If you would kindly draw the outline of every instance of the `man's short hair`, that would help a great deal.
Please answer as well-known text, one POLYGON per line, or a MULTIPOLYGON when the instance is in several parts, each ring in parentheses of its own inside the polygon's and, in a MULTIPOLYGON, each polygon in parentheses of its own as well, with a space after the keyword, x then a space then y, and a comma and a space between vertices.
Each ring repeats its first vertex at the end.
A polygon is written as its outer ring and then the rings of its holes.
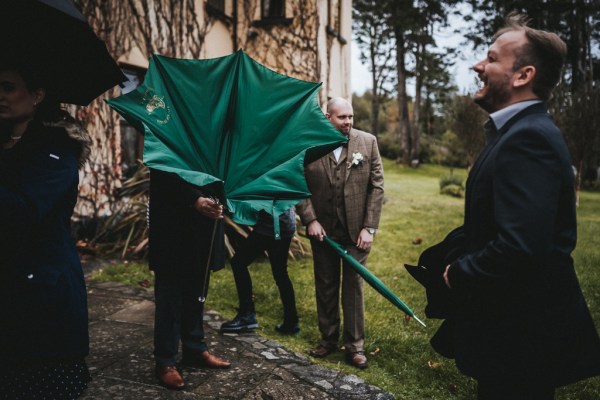
POLYGON ((529 18, 524 15, 512 12, 506 17, 505 26, 497 31, 494 36, 494 40, 505 33, 513 31, 524 31, 528 43, 515 50, 516 61, 513 66, 514 72, 523 66, 530 65, 534 66, 536 70, 536 74, 533 80, 533 85, 532 90, 539 98, 545 101, 549 99, 552 91, 560 80, 567 52, 567 47, 564 41, 557 35, 551 32, 535 29, 528 26, 529 18))

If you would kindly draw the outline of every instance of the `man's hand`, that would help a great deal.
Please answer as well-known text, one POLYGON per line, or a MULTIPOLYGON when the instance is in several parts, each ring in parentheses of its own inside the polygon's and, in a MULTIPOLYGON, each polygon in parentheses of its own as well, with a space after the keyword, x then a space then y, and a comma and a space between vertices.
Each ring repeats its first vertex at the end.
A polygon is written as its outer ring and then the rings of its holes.
POLYGON ((369 249, 372 245, 373 241, 373 234, 369 233, 367 229, 363 228, 360 232, 358 238, 356 246, 358 248, 365 251, 369 249))
POLYGON ((307 233, 310 238, 322 241, 325 236, 327 236, 325 231, 321 224, 316 220, 314 220, 308 224, 307 229, 307 233))
POLYGON ((204 197, 198 197, 195 202, 193 206, 199 213, 207 217, 214 219, 223 219, 223 206, 214 201, 213 199, 204 197))
POLYGON ((449 281, 448 274, 450 266, 451 265, 447 265, 444 273, 443 276, 445 283, 449 289, 450 287, 451 289, 451 285, 449 281))

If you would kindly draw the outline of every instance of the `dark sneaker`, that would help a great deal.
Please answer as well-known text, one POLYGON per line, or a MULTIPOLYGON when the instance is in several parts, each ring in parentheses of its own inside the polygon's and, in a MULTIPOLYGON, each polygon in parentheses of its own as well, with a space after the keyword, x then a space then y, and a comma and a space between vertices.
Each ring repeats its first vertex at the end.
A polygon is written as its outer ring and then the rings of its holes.
POLYGON ((249 313, 238 313, 234 319, 228 322, 223 323, 220 328, 220 332, 225 333, 232 333, 241 332, 249 330, 258 328, 259 325, 256 319, 256 314, 253 312, 249 313))
POLYGON ((293 323, 289 323, 283 322, 285 323, 280 324, 275 327, 275 330, 280 333, 286 335, 290 335, 297 334, 300 330, 299 323, 297 322, 293 323))

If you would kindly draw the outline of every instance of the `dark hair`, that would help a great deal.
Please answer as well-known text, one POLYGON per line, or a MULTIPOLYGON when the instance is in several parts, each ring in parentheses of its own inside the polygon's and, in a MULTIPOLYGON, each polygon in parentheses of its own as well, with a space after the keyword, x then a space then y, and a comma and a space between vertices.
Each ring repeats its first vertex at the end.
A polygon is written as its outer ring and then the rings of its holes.
POLYGON ((43 89, 45 93, 44 99, 38 104, 34 118, 47 122, 54 122, 63 118, 64 113, 60 106, 60 103, 54 94, 47 89, 47 78, 43 72, 30 67, 24 62, 20 62, 16 60, 4 59, 0 62, 0 71, 13 71, 18 73, 25 83, 28 90, 32 92, 39 89, 43 89))
POLYGON ((528 26, 530 19, 526 16, 512 11, 506 18, 505 22, 505 26, 497 31, 494 36, 494 40, 505 33, 515 31, 523 31, 527 39, 527 43, 515 50, 515 55, 516 59, 513 68, 513 72, 524 66, 531 65, 536 68, 536 73, 532 83, 532 90, 542 100, 547 101, 550 97, 552 91, 560 80, 567 51, 567 47, 565 43, 559 36, 554 33, 532 28, 528 26))

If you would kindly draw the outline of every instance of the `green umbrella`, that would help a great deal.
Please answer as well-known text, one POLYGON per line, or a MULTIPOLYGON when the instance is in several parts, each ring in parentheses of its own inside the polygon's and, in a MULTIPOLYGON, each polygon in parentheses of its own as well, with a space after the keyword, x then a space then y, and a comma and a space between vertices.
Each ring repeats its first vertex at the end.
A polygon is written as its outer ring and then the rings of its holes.
POLYGON ((279 234, 278 215, 310 195, 304 176, 304 164, 318 158, 347 141, 329 122, 318 105, 317 94, 321 84, 298 80, 277 73, 259 64, 241 51, 225 57, 202 60, 175 59, 154 55, 143 84, 134 91, 107 102, 144 134, 144 162, 148 167, 176 174, 186 181, 202 187, 226 206, 235 222, 251 225, 257 223, 258 213, 262 210, 274 216, 276 239, 279 234))
POLYGON ((426 326, 419 318, 415 316, 414 312, 403 302, 378 278, 374 275, 365 267, 349 254, 347 252, 342 246, 328 237, 324 237, 324 241, 330 246, 368 283, 384 297, 401 310, 408 315, 418 321, 421 325, 426 326))

